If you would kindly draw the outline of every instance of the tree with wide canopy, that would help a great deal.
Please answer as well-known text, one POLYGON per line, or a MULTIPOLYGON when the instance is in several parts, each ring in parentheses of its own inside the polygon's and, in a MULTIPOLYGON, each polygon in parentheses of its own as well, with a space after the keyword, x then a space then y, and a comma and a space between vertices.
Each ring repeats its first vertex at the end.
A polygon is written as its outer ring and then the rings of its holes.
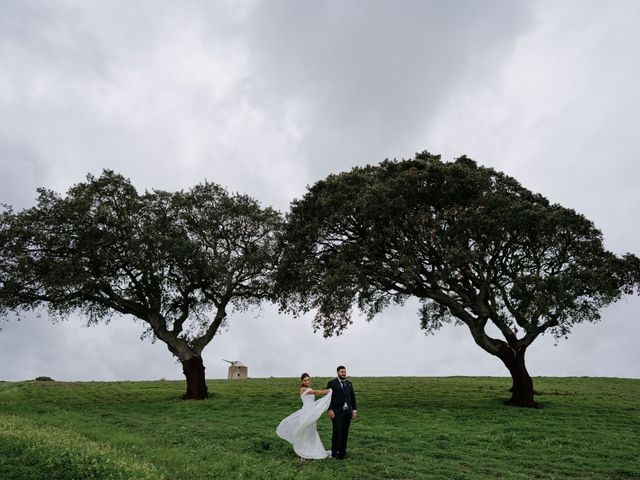
POLYGON ((283 238, 284 251, 277 276, 282 308, 297 314, 315 309, 314 328, 323 330, 325 336, 339 334, 352 323, 352 307, 357 306, 370 319, 391 303, 401 304, 413 296, 421 301, 420 326, 430 334, 448 322, 466 325, 478 347, 502 360, 513 380, 509 404, 536 408, 533 383, 525 365, 525 353, 534 340, 546 332, 564 338, 575 324, 600 320, 599 310, 638 288, 640 261, 632 253, 619 257, 603 248, 602 235, 587 218, 524 188, 516 180, 490 168, 481 167, 465 156, 449 163, 425 151, 409 161, 388 161, 330 176, 308 188, 307 194, 293 202, 283 238))
POLYGON ((47 307, 53 318, 66 318, 74 312, 82 312, 90 325, 118 314, 131 316, 143 322, 146 328, 145 334, 165 343, 172 354, 180 360, 187 383, 186 398, 199 400, 208 396, 201 352, 228 320, 229 310, 243 309, 272 297, 273 272, 276 266, 278 242, 277 237, 283 225, 282 215, 270 208, 261 208, 257 201, 245 195, 230 194, 216 184, 205 182, 185 192, 156 191, 139 194, 129 180, 111 171, 104 171, 100 177, 88 176, 86 182, 74 185, 64 197, 45 189, 40 189, 36 206, 16 213, 7 207, 0 215, 0 315, 43 307, 47 307))

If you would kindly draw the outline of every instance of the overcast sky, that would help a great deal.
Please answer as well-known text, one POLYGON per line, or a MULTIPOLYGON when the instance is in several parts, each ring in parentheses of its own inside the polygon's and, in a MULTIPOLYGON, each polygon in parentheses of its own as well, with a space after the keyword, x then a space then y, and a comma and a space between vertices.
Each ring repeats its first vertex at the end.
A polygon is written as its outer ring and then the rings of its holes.
MULTIPOLYGON (((236 1, 44 1, 0 0, 0 202, 23 208, 33 205, 36 188, 42 186, 62 191, 107 167, 127 176, 140 189, 184 190, 206 179, 254 197, 285 212, 291 201, 328 174, 389 158, 407 158, 424 149, 450 160, 463 154, 515 177, 526 187, 589 217, 604 234, 606 247, 615 252, 640 254, 640 131, 640 1, 519 1, 236 1)), ((326 339, 312 331, 310 316, 294 319, 267 305, 260 311, 231 315, 229 327, 203 351, 208 378, 226 378, 224 358, 245 362, 251 376, 332 376, 336 365, 345 364, 352 376, 508 375, 501 363, 474 344, 466 328, 449 326, 429 337, 419 329, 416 302, 389 309, 369 323, 360 318, 341 337, 326 339)), ((53 325, 45 315, 28 314, 18 323, 13 316, 0 324, 0 380, 22 380, 45 374, 59 380, 183 379, 181 369, 164 344, 138 339, 144 328, 129 317, 116 318, 108 325, 84 329, 82 317, 53 325)), ((549 335, 539 338, 528 351, 528 368, 533 376, 612 376, 640 378, 640 298, 631 296, 604 310, 602 323, 581 325, 557 345, 549 335)))

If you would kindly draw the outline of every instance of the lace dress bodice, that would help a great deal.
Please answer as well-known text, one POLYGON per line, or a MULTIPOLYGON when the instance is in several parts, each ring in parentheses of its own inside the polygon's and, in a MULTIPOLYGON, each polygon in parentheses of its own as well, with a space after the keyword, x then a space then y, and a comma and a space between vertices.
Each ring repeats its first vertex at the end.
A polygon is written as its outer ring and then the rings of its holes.
POLYGON ((302 406, 303 410, 305 408, 312 408, 315 403, 315 395, 307 393, 305 393, 301 395, 302 406))

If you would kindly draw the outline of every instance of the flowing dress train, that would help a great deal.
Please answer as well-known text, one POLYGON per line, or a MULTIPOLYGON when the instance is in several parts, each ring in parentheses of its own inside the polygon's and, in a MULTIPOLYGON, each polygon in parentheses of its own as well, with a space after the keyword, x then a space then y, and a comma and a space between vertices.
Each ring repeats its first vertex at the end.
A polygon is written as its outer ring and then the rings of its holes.
POLYGON ((323 459, 331 456, 331 451, 325 450, 318 433, 316 429, 316 422, 323 413, 328 410, 332 394, 331 390, 328 394, 316 401, 315 395, 306 393, 312 389, 308 388, 301 394, 302 408, 298 410, 281 421, 276 430, 277 435, 292 444, 295 453, 302 458, 309 459, 323 459))

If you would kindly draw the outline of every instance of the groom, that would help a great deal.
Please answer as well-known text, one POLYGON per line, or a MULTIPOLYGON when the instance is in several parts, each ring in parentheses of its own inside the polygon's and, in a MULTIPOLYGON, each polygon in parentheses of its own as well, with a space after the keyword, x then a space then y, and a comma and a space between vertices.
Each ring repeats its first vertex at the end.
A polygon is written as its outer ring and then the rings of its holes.
POLYGON ((351 420, 357 419, 357 407, 355 395, 351 382, 345 379, 347 375, 345 366, 337 366, 337 378, 327 383, 327 389, 332 389, 332 396, 328 414, 332 421, 333 428, 331 456, 338 459, 345 459, 348 435, 351 420))

